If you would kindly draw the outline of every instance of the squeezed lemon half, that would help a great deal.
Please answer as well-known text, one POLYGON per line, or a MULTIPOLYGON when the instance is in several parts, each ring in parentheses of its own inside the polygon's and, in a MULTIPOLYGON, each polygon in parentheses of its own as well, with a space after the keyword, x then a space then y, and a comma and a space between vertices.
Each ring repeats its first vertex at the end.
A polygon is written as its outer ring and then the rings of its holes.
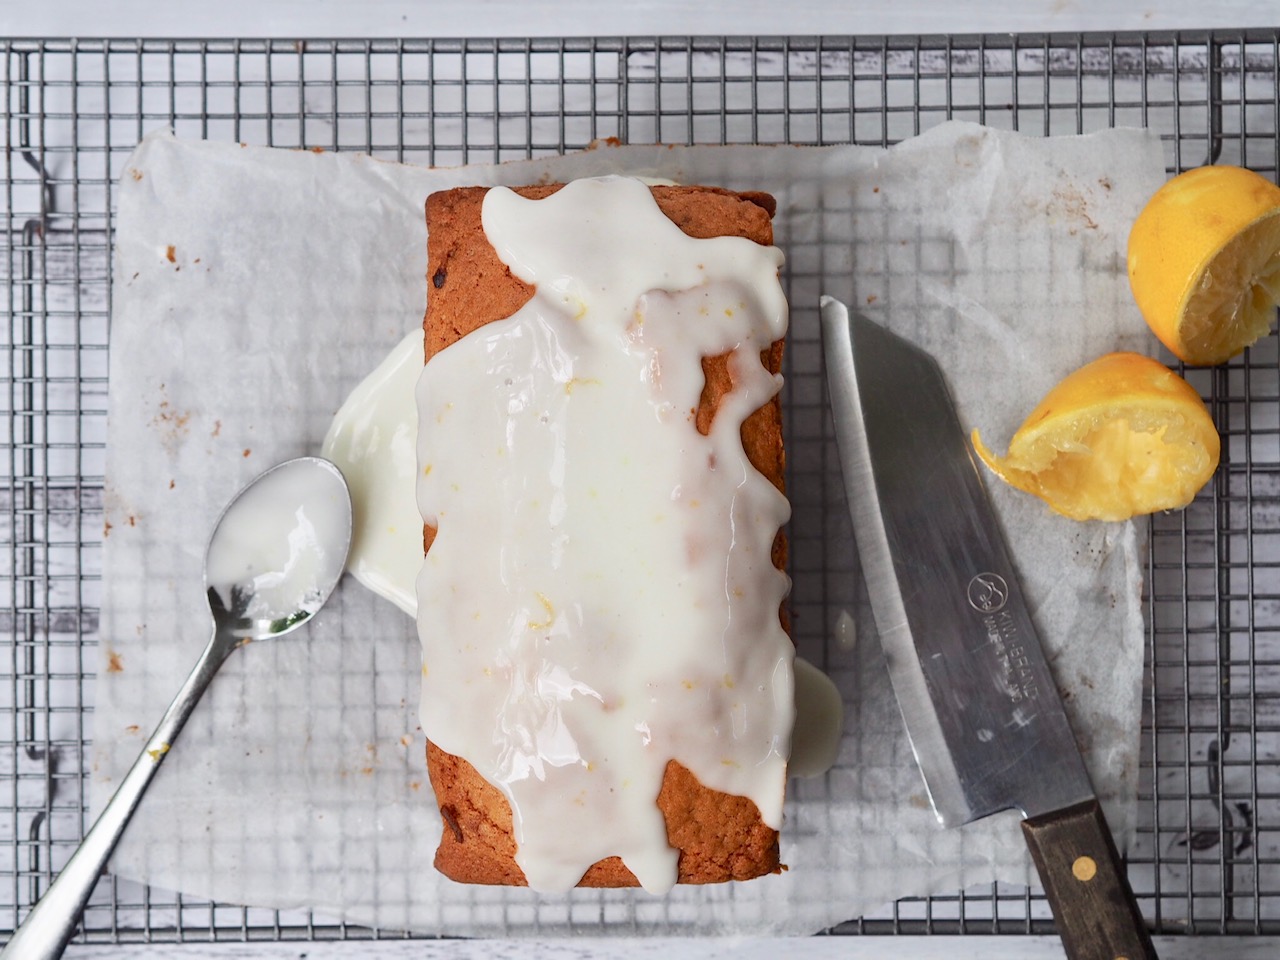
POLYGON ((997 457, 982 442, 977 428, 971 436, 978 457, 999 477, 1016 488, 1040 497, 1053 510, 1074 520, 1122 520, 1138 515, 1185 507, 1214 474, 1220 455, 1220 438, 1201 398, 1186 381, 1155 360, 1135 353, 1111 353, 1084 366, 1056 385, 1030 414, 1011 439, 1007 456, 997 457))
POLYGON ((1191 170, 1168 181, 1154 194, 1136 220, 1129 236, 1127 262, 1131 288, 1146 322, 1163 343, 1184 362, 1209 366, 1228 360, 1269 332, 1280 298, 1280 187, 1250 170, 1231 166, 1208 166, 1191 170))

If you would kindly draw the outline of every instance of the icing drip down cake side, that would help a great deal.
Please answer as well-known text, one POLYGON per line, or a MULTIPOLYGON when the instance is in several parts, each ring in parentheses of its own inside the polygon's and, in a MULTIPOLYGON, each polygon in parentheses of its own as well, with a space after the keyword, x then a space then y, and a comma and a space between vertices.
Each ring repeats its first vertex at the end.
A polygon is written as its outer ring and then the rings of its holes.
POLYGON ((744 880, 776 872, 786 764, 794 717, 793 648, 785 630, 784 456, 778 394, 787 308, 777 276, 783 256, 772 244, 772 197, 693 186, 657 186, 611 177, 524 188, 458 188, 429 197, 426 362, 418 387, 418 503, 425 521, 426 558, 417 585, 418 627, 423 646, 423 719, 430 777, 445 824, 435 866, 457 882, 529 885, 547 892, 583 886, 641 886, 660 894, 675 884, 744 880))

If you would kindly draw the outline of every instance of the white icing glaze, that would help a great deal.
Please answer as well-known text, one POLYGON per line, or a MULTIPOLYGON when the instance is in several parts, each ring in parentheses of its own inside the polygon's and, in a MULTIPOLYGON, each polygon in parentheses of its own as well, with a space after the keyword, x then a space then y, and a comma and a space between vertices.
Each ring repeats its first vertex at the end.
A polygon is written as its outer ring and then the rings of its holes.
POLYGON ((519 864, 533 889, 568 890, 594 861, 617 854, 650 892, 667 891, 676 881, 676 863, 656 801, 667 761, 675 758, 708 787, 754 800, 766 825, 779 827, 793 718, 792 646, 777 618, 790 581, 770 563, 772 539, 790 514, 786 499, 747 461, 741 442, 740 423, 781 388, 760 362, 759 352, 784 334, 788 312, 777 276, 782 254, 740 238, 690 239, 662 214, 647 188, 632 179, 577 180, 545 200, 529 201, 501 187, 488 191, 482 211, 485 232, 501 259, 537 292, 513 317, 483 327, 431 358, 419 383, 419 506, 438 532, 418 580, 419 630, 424 646, 422 724, 429 740, 473 765, 511 801, 519 864), (704 383, 700 358, 730 351, 735 388, 724 397, 707 437, 697 431, 693 417, 704 383))
POLYGON ((422 564, 423 549, 422 526, 415 491, 417 415, 414 394, 423 363, 423 334, 420 327, 403 338, 383 362, 357 386, 338 411, 324 439, 322 454, 340 467, 349 485, 354 509, 353 541, 346 568, 366 587, 396 604, 412 617, 416 615, 415 581, 422 564))
POLYGON ((212 537, 206 559, 206 584, 217 592, 227 610, 231 610, 233 588, 246 586, 253 594, 244 616, 251 619, 281 619, 302 610, 317 610, 342 571, 345 553, 325 547, 341 540, 351 521, 351 504, 345 487, 331 469, 308 460, 291 461, 263 475, 228 507, 212 537))
POLYGON ((830 678, 820 669, 802 658, 797 657, 794 664, 796 713, 788 770, 790 775, 801 778, 814 778, 825 774, 835 763, 838 757, 843 721, 843 702, 838 689, 830 678))

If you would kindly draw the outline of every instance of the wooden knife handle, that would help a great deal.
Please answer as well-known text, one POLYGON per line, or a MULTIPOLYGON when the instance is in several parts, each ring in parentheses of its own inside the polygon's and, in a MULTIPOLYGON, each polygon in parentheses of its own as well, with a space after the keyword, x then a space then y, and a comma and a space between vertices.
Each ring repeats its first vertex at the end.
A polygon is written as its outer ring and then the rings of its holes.
POLYGON ((1022 821, 1024 835, 1040 876, 1068 957, 1075 960, 1157 960, 1157 955, 1125 874, 1111 833, 1097 799, 1022 821))

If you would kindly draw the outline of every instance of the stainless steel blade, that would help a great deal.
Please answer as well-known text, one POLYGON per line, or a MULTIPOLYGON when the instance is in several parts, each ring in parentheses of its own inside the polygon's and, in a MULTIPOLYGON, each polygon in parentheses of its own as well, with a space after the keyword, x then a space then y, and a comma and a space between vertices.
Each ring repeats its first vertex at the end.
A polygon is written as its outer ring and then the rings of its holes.
POLYGON ((1093 790, 1031 619, 1001 532, 939 365, 924 351, 824 296, 822 306, 823 349, 841 464, 859 553, 893 686, 935 811, 945 825, 957 825, 1012 807, 1031 817, 1093 798, 1093 790))

